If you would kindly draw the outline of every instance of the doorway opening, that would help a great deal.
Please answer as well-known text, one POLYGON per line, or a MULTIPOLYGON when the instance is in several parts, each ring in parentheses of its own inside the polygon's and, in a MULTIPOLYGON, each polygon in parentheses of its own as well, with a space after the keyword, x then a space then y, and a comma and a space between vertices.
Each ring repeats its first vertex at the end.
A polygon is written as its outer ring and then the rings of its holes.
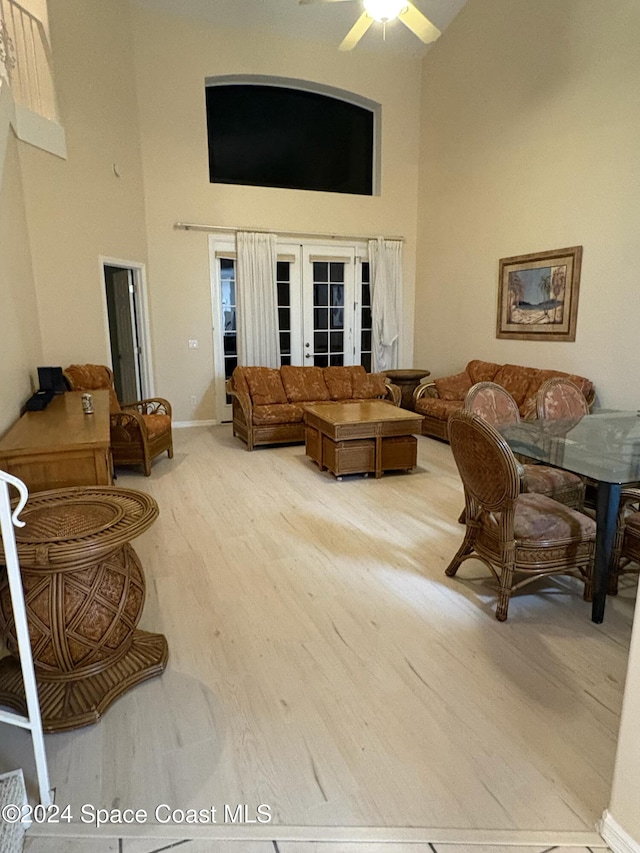
POLYGON ((148 326, 144 288, 144 267, 141 265, 101 258, 104 287, 109 346, 115 387, 119 400, 123 403, 136 401, 153 395, 150 379, 150 361, 148 347, 148 326))

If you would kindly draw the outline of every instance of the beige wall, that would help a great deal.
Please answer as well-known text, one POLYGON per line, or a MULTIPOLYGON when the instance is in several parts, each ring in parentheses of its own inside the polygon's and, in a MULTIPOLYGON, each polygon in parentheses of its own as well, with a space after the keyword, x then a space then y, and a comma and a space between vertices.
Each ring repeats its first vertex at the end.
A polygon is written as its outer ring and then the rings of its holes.
POLYGON ((51 33, 61 119, 66 131, 68 157, 66 161, 33 147, 22 144, 20 152, 42 334, 44 361, 65 366, 71 362, 108 362, 109 356, 98 255, 146 263, 146 235, 129 10, 128 0, 57 0, 49 4, 51 33), (117 165, 122 177, 114 175, 113 164, 117 165))
POLYGON ((171 399, 178 420, 215 418, 208 235, 173 230, 176 221, 274 229, 370 235, 405 235, 405 285, 406 326, 404 364, 411 359, 411 347, 419 139, 420 63, 416 60, 394 59, 362 52, 341 55, 333 45, 320 45, 207 25, 138 10, 135 14, 135 47, 149 245, 149 275, 153 313, 157 391, 171 399), (292 190, 214 185, 209 183, 204 90, 205 77, 241 73, 272 75, 304 79, 352 91, 383 105, 382 194, 374 198, 292 190), (199 341, 198 350, 187 350, 190 337, 199 341), (191 404, 191 395, 199 401, 194 409, 191 404))
POLYGON ((36 373, 35 368, 42 363, 40 332, 32 270, 20 165, 18 155, 18 143, 12 132, 9 133, 0 189, 0 436, 17 418, 21 407, 32 392, 32 378, 36 373))
POLYGON ((640 403, 637 377, 640 373, 637 246, 640 211, 640 5, 634 0, 615 0, 604 8, 599 0, 471 0, 424 62, 421 163, 414 361, 440 375, 459 370, 473 357, 569 370, 593 378, 601 405, 636 409, 640 403), (576 343, 502 342, 495 338, 498 258, 575 245, 584 246, 576 343))

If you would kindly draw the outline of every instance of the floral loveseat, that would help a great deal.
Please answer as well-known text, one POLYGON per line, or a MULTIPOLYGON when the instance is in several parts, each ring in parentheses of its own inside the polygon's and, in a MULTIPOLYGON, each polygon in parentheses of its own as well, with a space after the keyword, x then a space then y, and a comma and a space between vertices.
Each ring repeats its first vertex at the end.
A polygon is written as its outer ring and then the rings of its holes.
POLYGON ((582 391, 589 405, 593 404, 595 394, 592 382, 583 377, 558 371, 533 368, 510 364, 503 365, 473 359, 461 373, 449 376, 418 386, 414 394, 414 405, 416 412, 423 415, 422 434, 443 439, 448 439, 447 423, 451 413, 462 408, 466 394, 475 383, 483 381, 492 381, 506 389, 517 402, 522 419, 536 419, 536 394, 541 385, 547 380, 556 376, 568 378, 582 391))
POLYGON ((400 403, 401 391, 381 374, 368 374, 362 366, 303 367, 299 366, 283 366, 279 369, 263 367, 237 367, 227 383, 227 391, 232 397, 233 433, 245 441, 249 451, 259 444, 290 443, 305 441, 304 404, 326 401, 344 402, 386 398, 396 405, 400 403))

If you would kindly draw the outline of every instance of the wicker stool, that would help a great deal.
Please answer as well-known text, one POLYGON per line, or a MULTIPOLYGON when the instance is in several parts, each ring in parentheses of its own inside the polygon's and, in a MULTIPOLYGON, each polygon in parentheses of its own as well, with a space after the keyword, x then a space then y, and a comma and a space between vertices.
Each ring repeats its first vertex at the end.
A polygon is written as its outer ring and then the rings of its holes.
MULTIPOLYGON (((114 700, 132 686, 162 672, 167 664, 168 650, 165 636, 136 630, 145 601, 145 581, 140 561, 128 541, 143 533, 157 518, 158 508, 153 498, 141 492, 113 487, 79 487, 37 493, 30 498, 20 517, 26 526, 16 529, 16 540, 23 581, 29 627, 44 730, 52 733, 95 723, 114 700)), ((0 704, 24 712, 24 695, 6 572, 0 571, 0 628, 12 655, 0 661, 0 704)))

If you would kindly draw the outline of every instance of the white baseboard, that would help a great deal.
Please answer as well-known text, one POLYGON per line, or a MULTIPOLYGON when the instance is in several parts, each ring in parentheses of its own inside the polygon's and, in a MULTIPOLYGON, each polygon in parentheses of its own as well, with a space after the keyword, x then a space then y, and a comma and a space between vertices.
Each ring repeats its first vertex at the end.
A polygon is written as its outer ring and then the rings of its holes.
POLYGON ((218 425, 217 420, 198 420, 196 421, 188 421, 178 422, 174 421, 172 424, 172 428, 185 428, 198 427, 213 426, 218 425))
POLYGON ((605 841, 614 853, 640 853, 640 843, 632 838, 611 815, 609 811, 605 809, 602 819, 598 825, 598 830, 605 841))

